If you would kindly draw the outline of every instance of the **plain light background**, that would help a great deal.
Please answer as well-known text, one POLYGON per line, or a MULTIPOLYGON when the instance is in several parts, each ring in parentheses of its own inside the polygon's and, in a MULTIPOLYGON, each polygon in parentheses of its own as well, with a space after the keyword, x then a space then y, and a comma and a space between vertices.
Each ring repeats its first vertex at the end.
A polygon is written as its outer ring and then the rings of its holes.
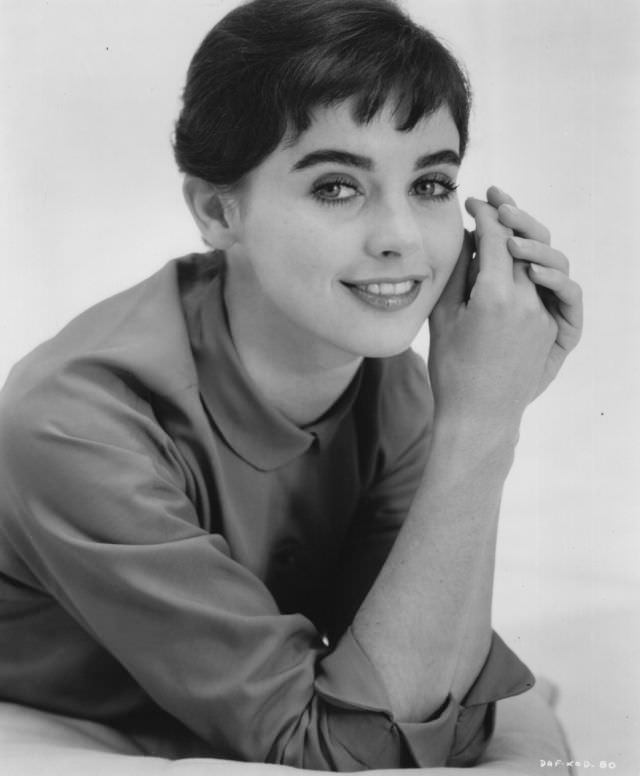
MULTIPOLYGON (((640 330, 639 267, 635 240, 640 180, 640 1, 621 0, 405 0, 404 7, 448 42, 469 70, 475 94, 471 142, 460 180, 462 196, 480 195, 495 182, 551 228, 555 245, 566 253, 585 292, 586 324, 583 341, 554 385, 528 411, 503 503, 495 602, 495 626, 534 671, 548 676, 561 685, 560 711, 577 761, 616 763, 616 774, 640 774, 640 510, 638 452, 640 376, 637 335, 640 330)), ((170 138, 188 62, 205 32, 236 3, 229 0, 0 0, 0 197, 0 383, 13 362, 87 306, 146 277, 171 258, 203 247, 181 198, 180 179, 171 157, 170 138)), ((428 340, 422 333, 415 346, 425 354, 428 340)))

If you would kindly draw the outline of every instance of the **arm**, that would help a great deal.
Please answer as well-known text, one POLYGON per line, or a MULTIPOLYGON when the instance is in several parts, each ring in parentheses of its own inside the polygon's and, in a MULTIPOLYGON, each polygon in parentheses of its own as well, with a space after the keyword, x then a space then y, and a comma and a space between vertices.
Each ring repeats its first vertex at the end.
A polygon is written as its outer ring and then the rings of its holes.
MULTIPOLYGON (((172 734, 153 753, 184 758, 202 752, 213 757, 279 763, 314 769, 355 770, 366 768, 396 768, 413 764, 374 669, 353 639, 347 636, 329 653, 312 623, 301 614, 283 615, 262 581, 231 556, 223 536, 203 530, 185 488, 170 440, 163 436, 150 407, 109 372, 107 381, 95 379, 96 365, 80 363, 75 372, 60 377, 64 392, 17 391, 22 400, 3 413, 0 440, 0 512, 6 540, 1 545, 13 554, 10 570, 16 582, 8 592, 17 598, 13 615, 0 608, 0 671, 12 673, 3 697, 73 716, 116 723, 128 715, 144 716, 159 740, 162 736, 156 705, 199 737, 200 748, 171 747, 172 734), (27 646, 27 654, 11 662, 11 647, 3 632, 27 646)), ((435 748, 427 752, 427 765, 445 760, 437 729, 435 748)))
MULTIPOLYGON (((95 364, 80 364, 82 371, 60 377, 62 408, 32 390, 5 414, 0 447, 0 475, 7 544, 30 573, 16 572, 37 606, 53 614, 58 603, 70 617, 55 637, 61 647, 47 656, 67 663, 58 666, 57 678, 68 677, 55 701, 65 703, 77 672, 74 650, 86 647, 113 668, 124 667, 128 683, 123 703, 145 694, 205 741, 214 756, 285 763, 304 767, 350 770, 366 767, 397 767, 406 764, 406 752, 375 670, 348 633, 329 655, 311 621, 299 615, 282 615, 261 580, 229 556, 223 538, 201 529, 193 503, 185 495, 184 473, 172 464, 176 457, 169 440, 158 436, 152 411, 141 397, 122 403, 129 386, 119 383, 115 392, 100 390, 88 401, 74 391, 96 372, 95 364), (71 650, 62 641, 68 633, 71 650)), ((427 764, 443 760, 447 752, 433 751, 427 764)))
POLYGON ((580 327, 579 288, 558 268, 561 256, 540 242, 542 228, 524 214, 517 214, 507 229, 501 222, 508 214, 492 192, 494 205, 471 200, 469 210, 476 217, 479 271, 470 299, 465 298, 468 257, 459 263, 431 320, 430 369, 435 398, 435 415, 431 448, 423 479, 404 526, 383 569, 355 619, 353 631, 383 678, 397 719, 422 720, 437 712, 450 694, 459 699, 472 682, 484 660, 489 643, 491 586, 498 509, 502 488, 513 457, 521 415, 529 401, 553 378, 565 354, 576 343, 580 327), (560 307, 546 308, 521 261, 514 263, 506 243, 513 229, 527 235, 541 266, 535 278, 547 277, 546 286, 552 286, 560 307), (476 634, 469 650, 467 634, 476 634))

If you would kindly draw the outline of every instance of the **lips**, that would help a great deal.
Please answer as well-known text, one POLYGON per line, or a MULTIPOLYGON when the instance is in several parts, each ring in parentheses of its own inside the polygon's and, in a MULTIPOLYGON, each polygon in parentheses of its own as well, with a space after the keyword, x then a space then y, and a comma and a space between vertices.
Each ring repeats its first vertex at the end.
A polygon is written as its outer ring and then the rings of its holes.
POLYGON ((415 300, 419 293, 421 286, 421 281, 414 279, 392 280, 380 280, 376 280, 363 283, 351 283, 343 282, 343 285, 361 301, 371 307, 384 310, 397 310, 408 306, 415 300))

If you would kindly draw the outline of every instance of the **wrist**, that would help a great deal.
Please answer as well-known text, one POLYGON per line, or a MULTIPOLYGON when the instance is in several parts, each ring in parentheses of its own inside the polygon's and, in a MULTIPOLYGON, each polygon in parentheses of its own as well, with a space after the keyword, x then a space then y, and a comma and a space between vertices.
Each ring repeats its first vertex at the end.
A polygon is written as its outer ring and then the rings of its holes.
POLYGON ((519 439, 520 416, 515 414, 511 415, 504 414, 499 417, 441 410, 436 407, 431 434, 431 450, 434 455, 454 459, 459 463, 466 462, 470 465, 492 462, 499 468, 509 469, 512 464, 516 445, 519 439))

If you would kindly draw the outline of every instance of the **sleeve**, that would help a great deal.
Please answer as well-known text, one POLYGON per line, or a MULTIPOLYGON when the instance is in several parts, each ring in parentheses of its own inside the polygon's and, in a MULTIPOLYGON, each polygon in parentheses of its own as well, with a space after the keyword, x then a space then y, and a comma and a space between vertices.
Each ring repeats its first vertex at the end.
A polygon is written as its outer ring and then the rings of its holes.
MULTIPOLYGON (((126 402, 93 384, 89 396, 72 391, 64 397, 34 396, 2 411, 0 421, 0 489, 4 489, 3 531, 37 580, 97 643, 109 652, 158 706, 176 718, 208 744, 212 756, 254 762, 273 762, 323 770, 354 770, 362 767, 334 736, 342 710, 327 702, 314 684, 328 651, 312 622, 300 614, 283 615, 260 579, 230 557, 224 537, 203 531, 171 458, 169 442, 160 435, 152 412, 141 403, 126 402)), ((90 683, 96 667, 79 662, 69 673, 69 682, 81 671, 90 683)))
MULTIPOLYGON (((212 756, 246 761, 279 763, 308 769, 343 771, 404 766, 412 762, 406 742, 412 735, 394 722, 384 690, 373 667, 347 630, 331 652, 310 620, 299 614, 282 615, 267 588, 255 575, 232 559, 223 536, 204 532, 186 491, 170 440, 163 436, 148 404, 123 385, 107 388, 98 381, 64 380, 64 391, 36 391, 2 410, 0 428, 0 481, 6 537, 44 590, 48 592, 94 641, 111 654, 153 701, 207 743, 212 756)), ((443 764, 447 751, 436 721, 428 724, 438 742, 420 758, 425 765, 443 764)), ((91 681, 97 666, 78 660, 76 665, 65 664, 67 681, 91 681)))
MULTIPOLYGON (((483 753, 495 728, 495 701, 522 693, 532 687, 535 681, 532 674, 494 631, 486 662, 464 698, 449 697, 434 717, 421 723, 394 722, 382 681, 351 633, 349 625, 385 561, 410 506, 425 466, 433 407, 426 370, 421 359, 413 354, 404 364, 409 367, 378 399, 375 410, 379 422, 378 438, 382 440, 383 448, 377 455, 378 468, 356 515, 341 561, 333 598, 335 614, 332 636, 340 639, 338 649, 324 661, 318 685, 334 702, 345 707, 356 699, 361 709, 375 709, 388 719, 387 750, 395 748, 394 759, 396 764, 403 762, 409 767, 468 766, 475 764, 483 753)), ((363 738, 380 737, 380 732, 363 728, 363 738)), ((353 751, 358 736, 354 733, 350 744, 353 751)))

